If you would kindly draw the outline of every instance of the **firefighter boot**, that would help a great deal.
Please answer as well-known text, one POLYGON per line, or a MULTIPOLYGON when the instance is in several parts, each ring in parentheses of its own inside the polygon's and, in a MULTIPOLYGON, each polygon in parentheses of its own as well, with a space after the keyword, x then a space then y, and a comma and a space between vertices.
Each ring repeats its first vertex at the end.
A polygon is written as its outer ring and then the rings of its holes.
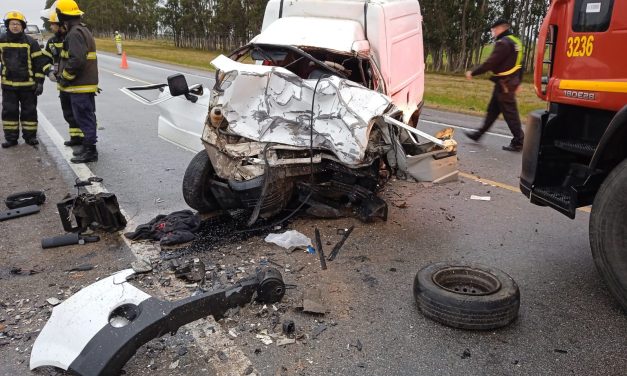
POLYGON ((1 144, 2 148, 9 148, 18 145, 18 141, 14 140, 7 140, 1 144))
POLYGON ((25 143, 32 146, 36 146, 40 143, 39 142, 36 137, 33 137, 25 139, 25 143))
POLYGON ((82 145, 83 142, 83 138, 81 137, 76 136, 72 136, 71 135, 70 140, 64 142, 64 145, 67 146, 77 146, 82 145))
POLYGON ((81 145, 72 152, 73 156, 79 156, 83 154, 84 152, 85 146, 81 144, 81 145))
POLYGON ((71 158, 71 162, 74 163, 83 163, 94 162, 98 160, 98 153, 96 147, 96 145, 84 145, 83 148, 83 153, 73 158, 71 158))

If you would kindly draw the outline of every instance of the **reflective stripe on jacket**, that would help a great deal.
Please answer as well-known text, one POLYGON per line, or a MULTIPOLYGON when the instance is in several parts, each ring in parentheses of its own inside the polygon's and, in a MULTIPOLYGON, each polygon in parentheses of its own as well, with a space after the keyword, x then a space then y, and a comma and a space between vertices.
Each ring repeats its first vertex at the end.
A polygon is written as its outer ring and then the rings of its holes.
POLYGON ((3 89, 30 89, 38 82, 43 82, 44 76, 43 68, 46 64, 48 60, 37 41, 24 33, 15 34, 8 32, 0 35, 0 63, 2 67, 0 74, 1 85, 3 89))
POLYGON ((91 33, 79 20, 67 22, 69 29, 63 42, 63 48, 60 53, 59 68, 59 77, 63 80, 59 80, 58 89, 65 92, 74 93, 96 93, 98 90, 98 73, 96 49, 95 41, 91 33))
POLYGON ((472 71, 473 76, 479 75, 491 71, 494 73, 492 80, 497 80, 501 78, 521 73, 523 54, 523 46, 519 39, 512 34, 511 31, 508 30, 497 36, 493 51, 486 61, 472 71))
POLYGON ((44 49, 44 54, 48 59, 48 63, 44 67, 44 74, 48 75, 54 66, 58 66, 59 61, 61 52, 63 48, 64 35, 56 33, 53 37, 49 38, 44 49))
POLYGON ((518 38, 512 34, 506 36, 506 38, 510 40, 514 44, 514 49, 517 53, 517 57, 514 66, 510 69, 499 73, 495 73, 495 75, 500 76, 507 76, 515 73, 522 68, 523 52, 523 45, 519 38, 518 38))

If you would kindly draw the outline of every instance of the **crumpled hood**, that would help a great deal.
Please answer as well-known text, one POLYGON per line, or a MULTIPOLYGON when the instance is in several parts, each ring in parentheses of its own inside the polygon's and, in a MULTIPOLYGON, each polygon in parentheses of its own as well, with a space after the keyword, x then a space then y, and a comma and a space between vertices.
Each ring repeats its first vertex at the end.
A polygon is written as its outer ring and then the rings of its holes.
POLYGON ((284 68, 240 63, 221 55, 212 61, 213 65, 224 73, 225 77, 221 85, 223 92, 215 94, 211 100, 211 106, 220 106, 228 124, 228 131, 255 141, 281 144, 306 148, 310 148, 310 132, 312 101, 314 102, 313 147, 330 151, 343 163, 349 165, 360 165, 363 161, 368 141, 372 119, 382 115, 390 108, 391 102, 387 96, 364 87, 351 81, 334 76, 322 78, 318 84, 315 97, 313 93, 318 79, 302 79, 284 68))

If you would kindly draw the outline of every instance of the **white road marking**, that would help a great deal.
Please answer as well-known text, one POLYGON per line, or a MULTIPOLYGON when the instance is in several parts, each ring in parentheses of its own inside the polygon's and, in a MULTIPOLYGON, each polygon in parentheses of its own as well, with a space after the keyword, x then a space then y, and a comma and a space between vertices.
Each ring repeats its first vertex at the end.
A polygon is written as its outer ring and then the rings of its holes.
MULTIPOLYGON (((420 122, 422 122, 448 127, 470 131, 476 131, 477 129, 465 127, 449 124, 438 122, 427 120, 420 120, 420 122)), ((486 134, 490 135, 510 139, 508 138, 512 138, 512 136, 497 133, 491 132, 486 132, 486 134)))
MULTIPOLYGON (((198 330, 206 321, 202 320, 198 320, 190 324, 191 332, 202 351, 208 356, 211 349, 216 364, 221 363, 217 357, 217 350, 228 351, 230 362, 222 365, 218 368, 220 374, 229 375, 241 375, 252 363, 250 360, 238 346, 232 344, 226 333, 216 326, 216 335, 211 337, 201 338, 198 330), (230 347, 225 345, 230 343, 230 347)), ((96 176, 86 164, 75 164, 70 162, 72 156, 72 149, 64 145, 64 139, 43 113, 42 111, 38 110, 38 122, 40 127, 48 136, 65 161, 80 180, 86 180, 90 177, 96 176)), ((156 252, 156 247, 144 242, 132 242, 124 236, 122 230, 118 234, 137 259, 143 258, 154 259, 160 257, 156 252)), ((92 183, 92 185, 84 187, 92 194, 108 192, 102 183, 92 183)), ((137 226, 131 219, 124 209, 120 207, 120 211, 127 220, 127 228, 136 228, 137 226)), ((211 322, 216 322, 211 318, 206 318, 211 322)))
POLYGON ((136 82, 138 81, 133 78, 129 77, 116 73, 111 73, 115 76, 128 80, 135 82, 136 82))

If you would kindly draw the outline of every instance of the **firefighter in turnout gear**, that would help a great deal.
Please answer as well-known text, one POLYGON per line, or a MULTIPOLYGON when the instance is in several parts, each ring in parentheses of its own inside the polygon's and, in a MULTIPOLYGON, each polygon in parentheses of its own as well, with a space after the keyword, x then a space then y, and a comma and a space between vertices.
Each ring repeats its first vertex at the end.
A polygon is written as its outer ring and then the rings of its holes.
POLYGON ((59 0, 56 5, 56 10, 59 20, 67 30, 60 55, 58 76, 58 89, 68 95, 74 118, 84 135, 82 147, 74 153, 75 157, 70 160, 74 163, 85 163, 99 160, 96 147, 97 137, 97 123, 95 111, 95 96, 98 91, 98 72, 95 40, 85 25, 81 23, 82 12, 74 0, 59 0))
POLYGON ((33 146, 39 144, 36 137, 37 129, 37 98, 43 91, 44 76, 43 68, 48 60, 41 49, 37 41, 24 33, 27 23, 23 14, 17 11, 10 11, 4 16, 4 21, 7 31, 0 36, 0 62, 2 66, 1 77, 2 99, 2 118, 5 140, 2 144, 3 149, 18 145, 19 132, 20 124, 22 129, 22 136, 26 143, 33 146))
MULTIPOLYGON (((50 59, 49 63, 44 67, 44 73, 52 82, 58 82, 57 76, 60 57, 66 32, 65 27, 60 24, 56 12, 53 12, 49 18, 50 30, 55 34, 49 38, 44 50, 45 55, 50 59)), ((69 125, 69 130, 70 140, 63 143, 67 146, 80 146, 83 142, 83 133, 75 121, 68 93, 59 90, 59 95, 63 116, 66 121, 69 125)))
POLYGON ((470 79, 474 76, 493 71, 493 76, 489 79, 495 83, 492 95, 482 128, 474 132, 465 132, 466 136, 475 141, 479 140, 485 132, 489 130, 501 112, 513 136, 509 145, 503 146, 503 150, 518 152, 522 150, 524 135, 516 101, 516 94, 521 83, 522 73, 523 47, 521 41, 511 33, 509 23, 503 19, 498 19, 491 26, 491 34, 496 38, 494 49, 486 61, 474 70, 466 72, 466 78, 470 79))

